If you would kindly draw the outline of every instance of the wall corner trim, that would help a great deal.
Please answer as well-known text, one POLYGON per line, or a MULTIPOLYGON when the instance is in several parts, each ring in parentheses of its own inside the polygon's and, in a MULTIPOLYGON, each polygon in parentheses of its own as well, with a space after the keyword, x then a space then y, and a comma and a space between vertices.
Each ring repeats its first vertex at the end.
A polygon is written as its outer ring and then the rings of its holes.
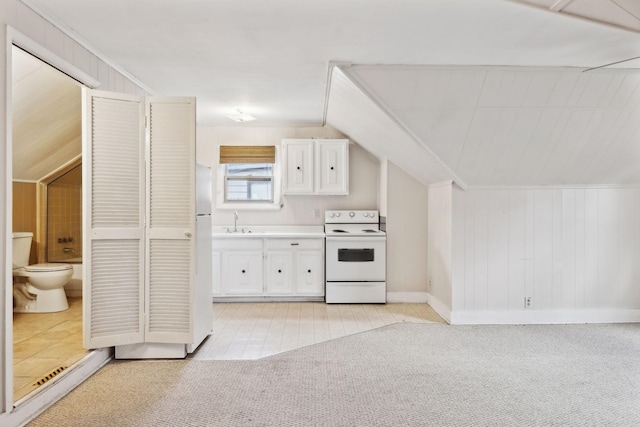
POLYGON ((431 184, 427 187, 430 188, 447 187, 453 185, 453 182, 455 181, 449 180, 445 181, 431 184))
POLYGON ((429 292, 428 297, 428 303, 447 323, 452 324, 451 318, 452 312, 451 308, 447 305, 431 294, 429 292))

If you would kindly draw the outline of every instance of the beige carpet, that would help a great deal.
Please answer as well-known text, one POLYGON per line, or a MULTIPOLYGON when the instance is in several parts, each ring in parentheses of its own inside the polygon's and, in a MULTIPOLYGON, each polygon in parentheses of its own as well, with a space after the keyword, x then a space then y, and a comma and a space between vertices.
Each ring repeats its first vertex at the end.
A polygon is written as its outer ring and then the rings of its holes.
POLYGON ((452 326, 437 324, 397 324, 254 361, 120 361, 111 363, 35 420, 30 426, 476 426, 640 426, 640 325, 470 326, 452 326))

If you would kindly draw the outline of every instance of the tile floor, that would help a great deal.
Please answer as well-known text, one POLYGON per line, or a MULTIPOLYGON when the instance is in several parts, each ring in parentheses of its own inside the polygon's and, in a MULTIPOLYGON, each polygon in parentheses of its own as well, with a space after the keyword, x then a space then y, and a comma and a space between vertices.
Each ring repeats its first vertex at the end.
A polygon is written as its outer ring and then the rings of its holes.
POLYGON ((88 352, 82 345, 82 298, 68 298, 70 309, 65 311, 54 313, 13 313, 13 319, 14 381, 14 401, 18 400, 37 388, 38 381, 60 367, 67 368, 84 357, 88 352))
POLYGON ((415 323, 436 322, 444 323, 443 319, 427 304, 327 304, 319 302, 289 303, 213 303, 214 318, 213 333, 191 357, 198 360, 254 359, 332 339, 400 322, 411 322, 415 323))
MULTIPOLYGON (((428 304, 340 304, 330 305, 320 302, 266 302, 262 303, 213 303, 213 333, 191 357, 197 360, 217 360, 254 359, 399 322, 411 322, 416 323, 445 322, 428 304)), ((82 298, 69 298, 70 309, 64 312, 43 314, 14 314, 14 400, 18 400, 37 388, 36 382, 61 366, 68 367, 82 358, 89 352, 82 347, 82 298)))

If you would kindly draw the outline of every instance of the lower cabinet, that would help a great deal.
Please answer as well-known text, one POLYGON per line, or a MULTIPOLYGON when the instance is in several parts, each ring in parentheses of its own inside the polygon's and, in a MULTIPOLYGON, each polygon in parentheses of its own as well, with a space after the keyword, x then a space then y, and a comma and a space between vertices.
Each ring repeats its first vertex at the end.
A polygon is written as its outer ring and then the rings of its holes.
POLYGON ((236 297, 262 297, 307 299, 318 299, 324 296, 324 238, 302 238, 298 239, 282 238, 265 238, 261 239, 247 238, 214 238, 213 247, 213 267, 214 271, 213 294, 215 298, 236 297))
POLYGON ((292 251, 285 252, 281 251, 270 251, 266 253, 266 284, 265 291, 267 295, 294 294, 294 280, 293 269, 294 263, 292 251))
POLYGON ((295 290, 297 294, 312 295, 324 295, 324 251, 300 251, 296 253, 296 269, 295 290))
POLYGON ((263 291, 263 257, 262 252, 252 251, 226 251, 222 253, 222 269, 223 287, 227 293, 238 295, 248 295, 261 294, 263 291))

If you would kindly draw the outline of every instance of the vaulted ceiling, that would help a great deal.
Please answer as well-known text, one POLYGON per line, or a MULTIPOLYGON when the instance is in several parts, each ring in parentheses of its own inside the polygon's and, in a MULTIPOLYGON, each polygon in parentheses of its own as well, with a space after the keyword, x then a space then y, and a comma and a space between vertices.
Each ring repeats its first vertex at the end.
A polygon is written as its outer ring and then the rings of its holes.
POLYGON ((444 177, 458 181, 462 186, 620 184, 639 183, 638 162, 638 74, 640 50, 640 14, 637 0, 332 0, 297 2, 286 0, 191 0, 187 4, 153 0, 21 0, 67 32, 84 41, 99 55, 159 95, 185 95, 198 97, 198 125, 234 125, 226 116, 239 108, 259 118, 251 126, 292 125, 329 123, 380 157, 393 156, 394 161, 427 183, 444 177), (372 124, 372 116, 395 127, 375 133, 358 130, 354 123, 372 124), (341 64, 341 87, 328 87, 333 63, 341 64), (356 105, 374 115, 360 120, 356 105))
POLYGON ((640 34, 575 18, 563 10, 576 14, 591 13, 594 5, 599 20, 618 20, 620 4, 632 4, 637 0, 560 0, 566 7, 545 7, 553 1, 463 0, 242 0, 190 0, 185 2, 149 0, 21 0, 67 31, 86 41, 89 46, 145 85, 153 94, 171 96, 196 96, 198 100, 198 124, 203 125, 229 125, 234 123, 226 116, 239 108, 257 117, 254 125, 320 124, 323 120, 329 63, 333 61, 362 64, 561 66, 592 67, 640 55, 640 34))
POLYGON ((45 177, 81 154, 81 88, 77 82, 18 48, 14 48, 12 56, 12 77, 13 81, 12 100, 12 128, 13 166, 12 171, 14 180, 36 181, 45 177))
POLYGON ((586 72, 576 68, 538 67, 516 67, 354 66, 345 68, 345 72, 407 132, 426 147, 450 169, 452 178, 467 186, 496 186, 505 185, 528 186, 592 184, 640 184, 640 71, 603 69, 586 72))
POLYGON ((636 0, 515 0, 523 3, 539 7, 542 9, 580 18, 584 18, 635 31, 640 33, 640 3, 636 0))

